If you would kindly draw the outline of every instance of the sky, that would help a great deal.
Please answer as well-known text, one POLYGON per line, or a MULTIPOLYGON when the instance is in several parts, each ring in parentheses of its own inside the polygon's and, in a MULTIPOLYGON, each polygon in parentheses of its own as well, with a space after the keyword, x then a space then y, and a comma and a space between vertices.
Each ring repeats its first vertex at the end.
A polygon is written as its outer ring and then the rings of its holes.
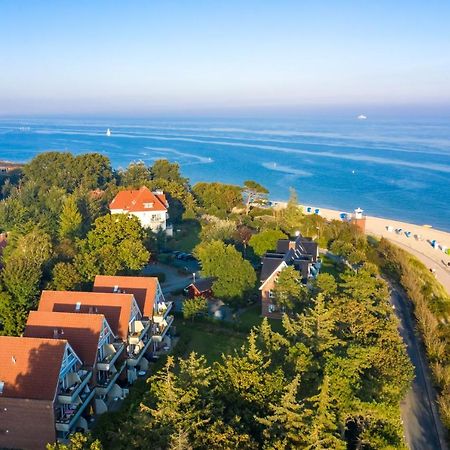
POLYGON ((431 110, 450 109, 450 0, 275 0, 131 0, 69 0, 0 0, 0 115, 102 114, 133 115, 192 112, 289 111, 328 108, 348 108, 358 110, 395 108, 431 110))

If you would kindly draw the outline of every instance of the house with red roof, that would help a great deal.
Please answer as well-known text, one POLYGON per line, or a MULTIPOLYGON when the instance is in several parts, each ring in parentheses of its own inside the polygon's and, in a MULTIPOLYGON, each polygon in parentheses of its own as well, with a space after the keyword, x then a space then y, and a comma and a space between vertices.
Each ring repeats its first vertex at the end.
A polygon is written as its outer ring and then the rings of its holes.
MULTIPOLYGON (((138 218, 143 228, 149 228, 155 232, 160 230, 167 231, 168 208, 169 206, 165 194, 161 191, 152 192, 147 187, 143 186, 138 190, 125 190, 118 192, 112 201, 109 206, 111 214, 123 214, 132 215, 138 218)), ((169 230, 171 231, 171 226, 169 230)))
POLYGON ((168 313, 172 310, 173 302, 167 301, 164 296, 157 277, 135 276, 118 276, 96 275, 93 288, 93 292, 116 293, 132 293, 136 300, 145 320, 151 320, 151 331, 153 344, 151 349, 153 353, 158 353, 170 349, 172 344, 168 332, 173 322, 174 317, 168 313))
MULTIPOLYGON (((125 345, 125 356, 127 364, 127 381, 132 384, 137 378, 139 372, 148 370, 148 360, 143 356, 148 352, 152 342, 152 322, 144 317, 132 293, 112 292, 105 293, 99 292, 55 291, 49 291, 43 290, 37 310, 41 311, 92 314, 103 314, 107 321, 114 335, 121 339, 125 345)), ((124 397, 124 394, 118 396, 124 397)))
POLYGON ((87 429, 87 422, 84 416, 95 393, 88 385, 93 373, 82 368, 81 360, 67 340, 24 337, 0 336, 0 448, 19 448, 27 450, 45 449, 47 443, 53 442, 58 438, 64 439, 77 428, 87 429))
POLYGON ((30 311, 24 333, 24 337, 29 337, 53 339, 66 339, 79 356, 84 369, 94 372, 89 385, 96 390, 95 407, 95 413, 100 414, 107 411, 109 406, 117 396, 123 396, 122 389, 115 384, 127 365, 123 355, 125 346, 122 340, 115 336, 104 315, 100 314, 73 313, 41 311, 30 311))

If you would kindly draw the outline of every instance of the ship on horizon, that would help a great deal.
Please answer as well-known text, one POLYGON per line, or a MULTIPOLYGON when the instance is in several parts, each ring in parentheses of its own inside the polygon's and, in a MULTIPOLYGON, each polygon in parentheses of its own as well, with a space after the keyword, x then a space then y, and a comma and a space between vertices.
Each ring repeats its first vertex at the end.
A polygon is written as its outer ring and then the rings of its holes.
POLYGON ((361 114, 357 116, 357 119, 360 120, 366 120, 367 118, 367 116, 363 114, 361 114))

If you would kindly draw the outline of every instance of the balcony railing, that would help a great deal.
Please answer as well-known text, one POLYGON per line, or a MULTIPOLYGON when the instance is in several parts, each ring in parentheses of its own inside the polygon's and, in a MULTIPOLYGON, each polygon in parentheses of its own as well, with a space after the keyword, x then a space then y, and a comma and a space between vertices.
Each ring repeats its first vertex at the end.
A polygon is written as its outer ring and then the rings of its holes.
POLYGON ((71 404, 75 402, 75 400, 80 394, 92 376, 92 372, 85 370, 79 370, 81 371, 69 373, 65 376, 70 378, 74 382, 71 386, 65 389, 60 391, 58 395, 58 399, 59 403, 64 404, 71 404))
POLYGON ((138 344, 147 333, 149 329, 151 324, 150 321, 136 321, 132 324, 133 329, 129 331, 128 339, 128 343, 134 345, 138 344))
POLYGON ((171 316, 166 316, 161 323, 156 323, 153 325, 152 332, 152 341, 155 342, 162 342, 163 339, 168 330, 172 324, 175 317, 171 316))
POLYGON ((166 318, 168 314, 171 310, 173 306, 173 302, 161 302, 156 305, 155 310, 153 316, 153 321, 156 323, 162 323, 162 321, 166 318))
POLYGON ((109 371, 114 364, 122 353, 125 347, 123 342, 115 342, 111 344, 104 344, 103 348, 105 356, 102 360, 97 363, 97 369, 103 371, 109 371))
POLYGON ((92 399, 95 393, 95 389, 91 391, 80 395, 80 401, 73 409, 69 409, 63 412, 59 412, 59 413, 56 417, 56 421, 55 426, 57 431, 70 432, 74 427, 81 415, 92 399))
POLYGON ((132 352, 129 353, 127 363, 129 367, 135 367, 141 360, 143 356, 152 342, 152 339, 149 338, 146 342, 143 342, 144 345, 137 348, 132 352))
POLYGON ((114 385, 120 375, 124 369, 126 365, 126 361, 123 361, 123 362, 119 368, 115 372, 111 372, 106 379, 105 379, 101 381, 97 380, 97 382, 96 391, 97 395, 102 396, 109 394, 108 393, 114 385))

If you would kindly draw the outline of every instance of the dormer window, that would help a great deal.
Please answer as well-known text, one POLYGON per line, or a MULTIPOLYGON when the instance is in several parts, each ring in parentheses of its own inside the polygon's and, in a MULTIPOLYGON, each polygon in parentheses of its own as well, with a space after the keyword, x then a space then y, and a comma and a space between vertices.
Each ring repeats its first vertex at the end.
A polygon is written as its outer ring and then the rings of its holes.
POLYGON ((149 203, 144 203, 144 208, 149 209, 153 208, 153 205, 155 205, 151 202, 147 202, 149 203))
POLYGON ((4 386, 5 383, 2 381, 0 381, 0 394, 4 393, 3 392, 4 386))

